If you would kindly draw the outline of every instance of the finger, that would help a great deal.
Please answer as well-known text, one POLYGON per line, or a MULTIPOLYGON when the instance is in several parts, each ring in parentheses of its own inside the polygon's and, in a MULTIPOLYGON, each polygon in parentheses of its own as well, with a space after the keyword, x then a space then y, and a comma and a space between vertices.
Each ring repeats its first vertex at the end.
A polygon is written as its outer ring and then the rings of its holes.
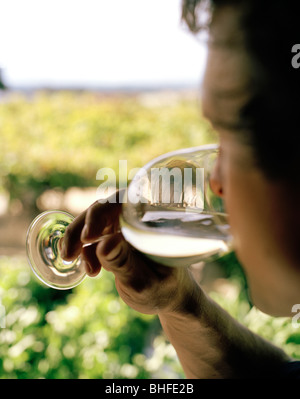
POLYGON ((98 275, 101 269, 101 265, 97 257, 96 252, 96 248, 98 244, 98 242, 92 244, 83 246, 82 249, 81 256, 85 263, 86 271, 86 272, 89 276, 94 277, 98 275))
POLYGON ((95 241, 102 235, 116 233, 119 229, 119 218, 122 208, 122 204, 116 203, 107 203, 103 204, 98 202, 91 207, 87 210, 85 220, 85 224, 82 230, 81 236, 80 238, 82 242, 87 243, 95 241))
POLYGON ((118 192, 113 196, 108 198, 107 203, 103 204, 98 201, 94 203, 84 212, 74 219, 74 221, 67 227, 64 238, 62 241, 62 248, 61 255, 66 260, 71 260, 76 258, 80 254, 83 243, 88 243, 98 239, 101 234, 105 233, 108 228, 107 224, 110 225, 110 231, 115 230, 116 226, 119 222, 119 215, 121 211, 121 199, 125 192, 124 190, 118 192), (112 203, 112 197, 115 201, 116 203, 112 203), (86 221, 87 214, 90 215, 86 221))
POLYGON ((119 218, 122 208, 123 197, 124 197, 126 190, 120 190, 108 198, 106 203, 102 203, 98 201, 91 206, 87 211, 85 222, 85 225, 82 232, 81 237, 82 242, 92 242, 98 239, 102 235, 115 233, 119 231, 119 218))
POLYGON ((74 219, 74 220, 67 228, 65 232, 64 236, 61 241, 61 255, 63 259, 67 260, 71 260, 76 258, 80 254, 82 246, 82 243, 80 239, 81 233, 84 226, 85 222, 86 211, 74 219))

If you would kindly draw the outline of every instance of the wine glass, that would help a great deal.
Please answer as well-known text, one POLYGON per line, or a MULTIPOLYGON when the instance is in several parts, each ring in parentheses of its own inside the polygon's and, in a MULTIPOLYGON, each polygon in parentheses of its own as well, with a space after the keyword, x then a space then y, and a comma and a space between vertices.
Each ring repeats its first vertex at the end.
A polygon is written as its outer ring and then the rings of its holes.
POLYGON ((162 264, 175 267, 184 267, 203 261, 211 261, 222 256, 232 249, 232 238, 222 199, 211 190, 210 183, 210 176, 217 158, 219 149, 217 144, 183 149, 165 154, 151 161, 138 171, 128 188, 126 201, 124 201, 121 219, 122 234, 131 245, 150 258, 162 264))
MULTIPOLYGON (((183 149, 165 154, 152 160, 137 172, 129 185, 125 196, 122 200, 122 212, 120 218, 120 225, 123 236, 131 245, 151 259, 168 266, 177 267, 186 267, 197 262, 212 260, 221 256, 232 249, 232 240, 228 221, 221 198, 215 195, 209 186, 210 175, 218 154, 218 144, 183 149)), ((39 279, 52 288, 61 289, 68 289, 74 287, 83 281, 86 275, 80 257, 71 262, 64 261, 60 255, 60 244, 66 228, 74 220, 73 216, 65 212, 57 211, 48 211, 41 214, 34 219, 29 228, 26 240, 28 259, 33 271, 39 279)))
POLYGON ((60 254, 61 239, 64 235, 67 226, 74 220, 73 216, 66 212, 60 211, 46 211, 37 216, 31 223, 27 233, 26 243, 27 257, 31 267, 36 276, 45 284, 50 287, 61 290, 73 288, 83 281, 86 275, 83 263, 79 257, 73 261, 65 261, 60 254))

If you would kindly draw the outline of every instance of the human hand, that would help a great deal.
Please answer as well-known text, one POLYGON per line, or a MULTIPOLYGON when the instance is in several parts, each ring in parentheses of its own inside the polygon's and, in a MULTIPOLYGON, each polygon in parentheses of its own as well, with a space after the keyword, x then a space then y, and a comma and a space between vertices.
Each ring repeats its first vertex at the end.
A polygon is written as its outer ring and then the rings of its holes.
POLYGON ((102 268, 113 273, 115 277, 116 287, 122 299, 132 308, 145 314, 157 314, 162 312, 177 311, 183 310, 188 298, 195 289, 195 282, 190 272, 184 268, 173 268, 161 265, 150 260, 144 255, 133 248, 124 238, 120 230, 119 218, 123 207, 118 198, 122 193, 117 192, 117 203, 107 202, 103 204, 97 201, 75 219, 67 228, 62 245, 62 255, 64 259, 71 260, 80 255, 85 264, 86 271, 89 276, 96 276, 102 268))

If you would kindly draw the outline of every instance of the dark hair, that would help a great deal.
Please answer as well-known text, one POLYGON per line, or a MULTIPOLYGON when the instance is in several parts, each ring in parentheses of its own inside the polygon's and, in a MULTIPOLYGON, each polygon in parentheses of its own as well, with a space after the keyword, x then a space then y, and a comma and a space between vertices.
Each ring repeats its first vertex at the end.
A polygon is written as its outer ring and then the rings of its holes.
POLYGON ((252 68, 254 88, 254 93, 247 105, 240 110, 240 118, 250 131, 250 142, 254 150, 258 164, 268 177, 276 179, 290 180, 299 183, 300 166, 298 114, 300 114, 300 70, 293 68, 291 61, 293 56, 292 47, 295 43, 300 42, 298 7, 297 1, 286 0, 182 0, 182 18, 193 33, 197 33, 205 27, 201 21, 202 8, 209 9, 212 16, 217 9, 226 5, 232 5, 242 9, 240 22, 245 38, 245 47, 253 62, 252 68))

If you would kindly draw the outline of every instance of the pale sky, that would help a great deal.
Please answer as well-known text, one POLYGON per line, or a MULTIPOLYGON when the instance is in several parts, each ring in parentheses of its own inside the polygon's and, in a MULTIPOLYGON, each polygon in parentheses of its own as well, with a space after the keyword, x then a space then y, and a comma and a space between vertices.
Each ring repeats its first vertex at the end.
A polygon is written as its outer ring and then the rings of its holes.
POLYGON ((201 80, 206 56, 205 46, 193 37, 180 23, 180 0, 0 0, 1 21, 0 26, 0 66, 3 70, 5 81, 8 85, 94 85, 103 86, 163 84, 191 84, 197 86, 201 80))

